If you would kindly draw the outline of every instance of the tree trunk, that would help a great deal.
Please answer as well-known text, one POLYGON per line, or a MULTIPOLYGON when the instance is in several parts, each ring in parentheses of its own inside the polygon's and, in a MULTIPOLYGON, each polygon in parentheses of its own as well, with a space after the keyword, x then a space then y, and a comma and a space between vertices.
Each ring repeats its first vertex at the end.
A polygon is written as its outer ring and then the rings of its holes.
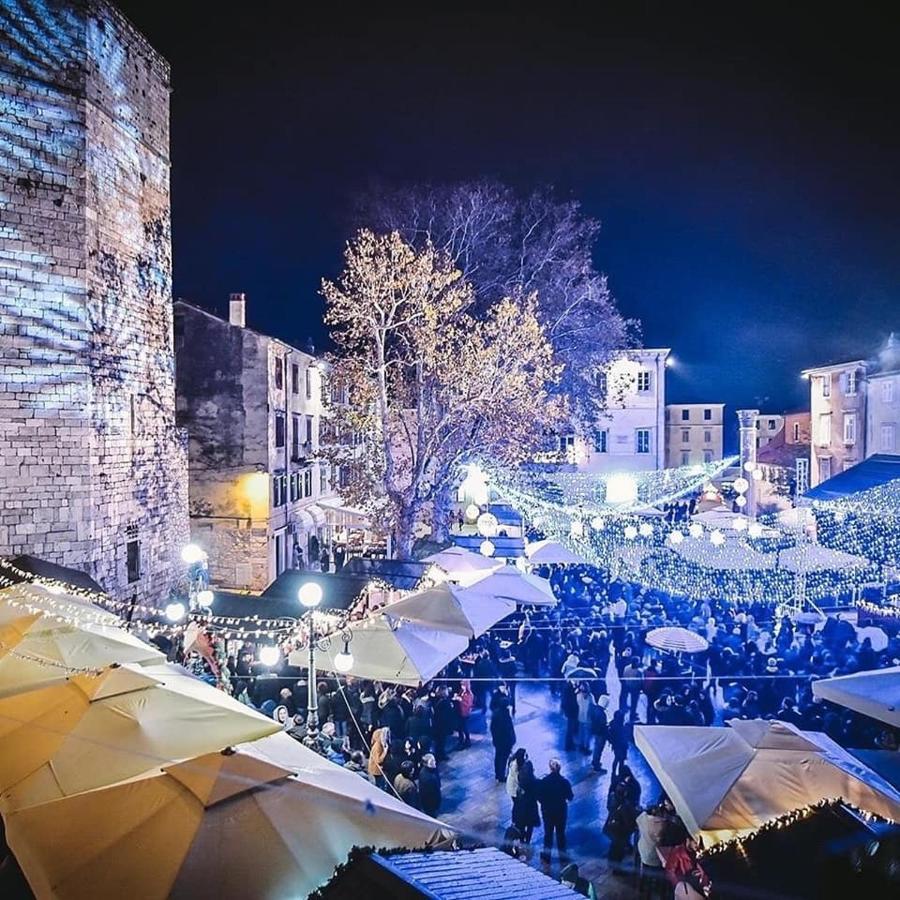
POLYGON ((415 536, 415 526, 418 520, 420 509, 419 505, 411 505, 404 508, 398 517, 395 531, 393 553, 394 558, 404 560, 412 560, 412 553, 415 536))
POLYGON ((439 543, 449 542, 451 523, 450 519, 453 500, 453 489, 450 484, 446 484, 435 492, 432 506, 431 527, 432 532, 431 537, 432 541, 439 543))

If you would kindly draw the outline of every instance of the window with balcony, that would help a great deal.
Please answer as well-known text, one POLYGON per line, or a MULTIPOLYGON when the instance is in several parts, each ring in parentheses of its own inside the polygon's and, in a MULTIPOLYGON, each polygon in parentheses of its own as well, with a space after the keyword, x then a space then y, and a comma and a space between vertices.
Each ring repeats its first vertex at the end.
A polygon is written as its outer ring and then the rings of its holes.
POLYGON ((305 425, 305 436, 304 440, 307 447, 309 449, 313 448, 314 425, 314 417, 311 415, 307 415, 305 425))
POLYGON ((845 413, 843 417, 843 442, 847 445, 852 445, 856 443, 857 435, 857 417, 855 413, 845 413))
POLYGON ((641 454, 650 454, 650 429, 637 429, 635 433, 635 445, 636 453, 641 454))
POLYGON ((637 381, 636 388, 638 392, 649 392, 651 389, 651 374, 649 370, 645 369, 641 369, 637 374, 637 381))

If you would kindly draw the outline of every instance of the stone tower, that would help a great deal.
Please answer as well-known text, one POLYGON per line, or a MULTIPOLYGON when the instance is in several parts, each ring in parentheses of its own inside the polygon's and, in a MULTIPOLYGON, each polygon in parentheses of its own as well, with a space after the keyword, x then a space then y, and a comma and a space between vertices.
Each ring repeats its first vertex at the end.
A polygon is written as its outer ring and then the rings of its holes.
POLYGON ((157 604, 164 600, 180 570, 180 549, 188 537, 185 437, 176 429, 172 319, 169 169, 169 65, 116 9, 98 0, 0 0, 0 557, 28 553, 89 572, 117 599, 157 604))

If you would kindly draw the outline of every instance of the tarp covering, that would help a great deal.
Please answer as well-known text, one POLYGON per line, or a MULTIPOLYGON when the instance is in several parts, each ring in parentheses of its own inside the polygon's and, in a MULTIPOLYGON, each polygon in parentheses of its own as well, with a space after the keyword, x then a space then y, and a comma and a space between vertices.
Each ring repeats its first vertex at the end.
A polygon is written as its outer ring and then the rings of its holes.
POLYGON ((556 606, 558 601, 548 580, 530 573, 523 572, 515 566, 507 565, 487 577, 477 582, 468 589, 471 593, 501 598, 522 605, 556 606))
POLYGON ((732 720, 731 727, 667 726, 635 726, 635 740, 689 831, 709 844, 751 833, 770 820, 825 799, 841 797, 858 808, 896 821, 900 816, 900 793, 825 735, 817 732, 803 732, 784 722, 732 720))
POLYGON ((453 546, 424 558, 424 561, 436 565, 445 572, 451 580, 456 581, 464 585, 470 584, 498 569, 506 563, 495 558, 489 558, 458 546, 453 546))
POLYGON ((814 681, 812 685, 814 696, 834 703, 895 727, 900 727, 900 666, 882 669, 858 672, 853 674, 814 681))
POLYGON ((900 478, 900 456, 884 454, 876 454, 821 483, 804 494, 802 499, 812 501, 829 501, 840 500, 873 488, 881 486, 900 478))
POLYGON ((469 589, 444 583, 409 595, 382 608, 380 612, 396 621, 405 620, 440 631, 446 631, 470 638, 479 637, 495 624, 516 610, 516 600, 502 599, 492 594, 474 593, 469 589))
MULTIPOLYGON (((79 570, 63 566, 29 555, 21 555, 9 560, 9 564, 16 569, 36 577, 60 582, 80 589, 103 594, 103 589, 100 584, 87 574, 79 570)), ((3 576, 14 579, 21 577, 14 574, 9 567, 2 567, 0 572, 3 576)))
POLYGON ((524 550, 528 562, 534 565, 549 564, 584 564, 585 560, 567 548, 557 541, 548 539, 529 543, 524 550))
POLYGON ((432 569, 432 565, 425 562, 361 557, 353 557, 341 569, 339 574, 355 575, 383 582, 399 590, 414 590, 425 576, 432 569))
MULTIPOLYGON (((286 609, 295 609, 295 615, 300 615, 306 611, 298 604, 298 590, 306 582, 316 582, 322 589, 322 600, 319 607, 322 611, 335 610, 349 610, 368 587, 371 579, 366 576, 340 573, 324 573, 308 570, 291 569, 283 572, 265 589, 260 598, 248 597, 249 601, 284 600, 287 604, 286 609)), ((252 612, 262 616, 254 607, 252 612)), ((214 605, 213 612, 219 614, 214 605)))
POLYGON ((7 819, 7 838, 36 895, 67 900, 135 895, 151 900, 216 896, 225 899, 306 897, 328 879, 354 846, 421 848, 449 834, 440 823, 368 783, 358 775, 333 764, 281 733, 226 753, 216 752, 177 764, 152 769, 139 777, 11 814, 7 819))

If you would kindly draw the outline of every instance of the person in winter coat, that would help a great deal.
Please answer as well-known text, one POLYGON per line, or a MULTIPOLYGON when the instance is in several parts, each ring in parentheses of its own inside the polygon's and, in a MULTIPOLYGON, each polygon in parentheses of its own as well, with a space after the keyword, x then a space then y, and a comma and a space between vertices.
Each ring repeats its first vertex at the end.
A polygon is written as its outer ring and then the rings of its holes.
POLYGON ((368 764, 368 773, 382 786, 385 782, 382 768, 389 751, 391 737, 389 728, 383 727, 373 731, 368 764))
POLYGON ((531 843, 534 828, 541 823, 538 806, 538 780, 535 775, 532 761, 525 755, 523 762, 518 766, 517 777, 517 794, 513 801, 512 822, 519 829, 526 843, 531 843))
POLYGON ((458 749, 463 749, 471 746, 471 739, 469 729, 469 722, 475 699, 468 680, 461 680, 460 687, 452 699, 456 703, 457 721, 457 730, 459 741, 458 749))
POLYGON ((591 709, 591 730, 593 741, 592 767, 595 772, 602 774, 606 771, 602 765, 602 755, 609 736, 609 729, 607 717, 607 710, 610 698, 604 694, 591 709))
POLYGON ((562 700, 562 710, 566 719, 565 750, 570 751, 575 750, 575 742, 578 729, 578 704, 577 697, 574 686, 571 682, 567 681, 563 687, 562 700))
POLYGON ((581 752, 586 755, 590 752, 592 709, 595 704, 587 682, 580 684, 576 695, 578 730, 578 741, 581 752))
POLYGON ((437 768, 437 762, 433 754, 425 754, 422 758, 422 766, 420 770, 418 786, 421 809, 428 815, 434 817, 438 814, 442 799, 440 775, 437 768))
POLYGON ((549 863, 551 858, 554 833, 561 862, 567 862, 566 847, 566 829, 568 805, 574 798, 570 782, 561 775, 561 765, 559 759, 551 759, 549 765, 550 772, 540 780, 537 793, 540 805, 544 829, 542 859, 544 863, 549 863))
POLYGON ((625 764, 629 743, 630 731, 624 719, 624 712, 620 709, 614 713, 612 721, 609 726, 609 740, 614 756, 612 773, 614 777, 618 774, 621 766, 625 764))
POLYGON ((421 804, 419 790, 414 778, 414 768, 413 763, 407 760, 402 763, 399 772, 395 778, 393 784, 394 788, 401 800, 415 809, 421 809, 421 804))
POLYGON ((447 758, 445 747, 448 736, 452 733, 456 718, 454 707, 448 695, 447 688, 443 685, 438 688, 433 701, 433 728, 434 748, 436 759, 441 761, 447 758))
POLYGON ((490 727, 493 745, 495 749, 494 769, 496 778, 499 783, 505 783, 507 773, 506 769, 507 761, 516 742, 516 734, 508 706, 502 704, 497 706, 491 719, 490 727))

